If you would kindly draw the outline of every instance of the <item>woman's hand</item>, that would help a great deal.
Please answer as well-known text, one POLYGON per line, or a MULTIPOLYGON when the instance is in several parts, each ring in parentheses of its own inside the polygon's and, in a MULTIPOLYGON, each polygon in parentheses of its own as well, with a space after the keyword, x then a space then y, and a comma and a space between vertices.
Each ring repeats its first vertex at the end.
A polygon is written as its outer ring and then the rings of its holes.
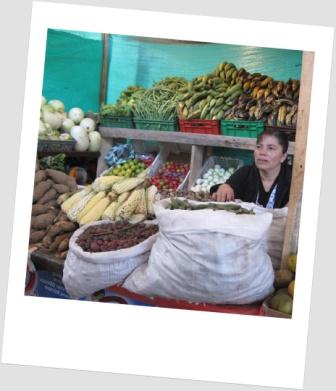
POLYGON ((217 192, 212 195, 212 198, 216 201, 220 202, 233 201, 235 197, 234 194, 234 192, 231 186, 227 184, 223 184, 219 186, 217 192))

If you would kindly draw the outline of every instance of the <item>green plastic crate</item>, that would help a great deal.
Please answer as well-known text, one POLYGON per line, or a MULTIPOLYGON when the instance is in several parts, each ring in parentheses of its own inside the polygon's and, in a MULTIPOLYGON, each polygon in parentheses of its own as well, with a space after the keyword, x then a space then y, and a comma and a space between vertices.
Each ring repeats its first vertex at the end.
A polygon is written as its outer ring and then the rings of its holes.
POLYGON ((128 117, 104 115, 105 116, 101 116, 100 123, 101 126, 111 127, 118 128, 129 128, 133 129, 134 127, 133 117, 128 117))
POLYGON ((135 127, 136 129, 151 130, 174 131, 178 131, 178 124, 177 120, 168 120, 164 121, 158 120, 136 119, 134 119, 135 127))
POLYGON ((214 155, 227 157, 239 159, 243 161, 244 165, 249 165, 253 163, 254 161, 254 152, 251 150, 246 150, 233 148, 219 147, 214 147, 213 149, 213 153, 214 155))
POLYGON ((256 138, 259 134, 263 132, 265 128, 265 121, 250 121, 228 120, 220 120, 220 126, 221 134, 223 135, 237 137, 243 137, 256 138))

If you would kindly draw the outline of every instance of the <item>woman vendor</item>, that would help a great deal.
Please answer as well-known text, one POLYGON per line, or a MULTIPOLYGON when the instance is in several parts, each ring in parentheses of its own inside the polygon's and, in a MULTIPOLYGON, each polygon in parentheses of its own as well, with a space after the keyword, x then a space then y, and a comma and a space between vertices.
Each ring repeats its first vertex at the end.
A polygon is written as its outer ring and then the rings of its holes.
POLYGON ((254 164, 242 167, 232 174, 226 183, 213 186, 210 190, 213 199, 220 202, 231 201, 235 199, 239 199, 246 202, 252 202, 267 208, 282 208, 288 204, 292 173, 291 168, 286 162, 288 146, 288 140, 286 135, 282 131, 271 129, 267 129, 257 137, 256 146, 254 153, 254 164))

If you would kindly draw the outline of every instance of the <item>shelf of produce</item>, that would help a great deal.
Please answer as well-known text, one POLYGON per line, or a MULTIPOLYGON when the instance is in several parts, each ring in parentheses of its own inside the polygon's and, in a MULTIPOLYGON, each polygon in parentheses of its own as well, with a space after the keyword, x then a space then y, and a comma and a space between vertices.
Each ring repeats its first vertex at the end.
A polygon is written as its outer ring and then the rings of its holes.
MULTIPOLYGON (((223 147, 253 150, 255 146, 255 138, 234 137, 217 135, 200 134, 179 132, 145 130, 137 129, 118 128, 100 127, 99 130, 102 136, 107 139, 110 138, 127 138, 137 140, 152 140, 160 142, 173 143, 177 143, 193 145, 206 146, 223 147)), ((290 142, 288 153, 293 155, 294 149, 294 142, 290 142)))

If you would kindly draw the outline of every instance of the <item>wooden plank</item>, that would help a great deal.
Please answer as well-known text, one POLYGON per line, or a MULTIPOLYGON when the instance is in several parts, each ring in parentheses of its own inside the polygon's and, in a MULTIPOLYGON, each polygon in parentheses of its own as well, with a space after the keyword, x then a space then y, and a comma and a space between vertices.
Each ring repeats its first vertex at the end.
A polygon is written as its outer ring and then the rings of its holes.
POLYGON ((104 170, 108 168, 107 164, 105 163, 105 159, 104 159, 106 154, 111 148, 113 145, 113 139, 107 138, 109 139, 102 137, 102 140, 100 150, 100 156, 98 159, 97 166, 97 170, 96 175, 99 176, 104 170))
POLYGON ((309 119, 309 115, 311 96, 312 80, 314 61, 314 52, 304 52, 302 60, 302 69, 300 87, 300 93, 298 107, 296 138, 294 153, 292 180, 288 209, 288 216, 285 230, 283 250, 282 255, 281 268, 285 268, 288 255, 297 251, 297 245, 299 224, 300 218, 302 193, 304 174, 307 138, 309 119))
MULTIPOLYGON (((197 134, 180 132, 160 131, 134 129, 118 128, 100 127, 99 130, 103 137, 108 138, 128 138, 136 140, 150 140, 162 142, 167 142, 185 144, 205 146, 223 147, 253 150, 255 149, 256 138, 251 138, 233 137, 217 135, 197 134)), ((288 153, 293 154, 295 142, 290 142, 288 153)))
POLYGON ((109 52, 109 34, 102 34, 103 48, 103 61, 101 75, 100 98, 100 106, 106 102, 107 81, 108 72, 109 52))
POLYGON ((204 151, 204 147, 202 146, 196 145, 192 145, 191 156, 190 168, 190 172, 188 182, 188 189, 189 191, 191 187, 193 182, 198 178, 198 174, 202 167, 203 163, 204 151))

